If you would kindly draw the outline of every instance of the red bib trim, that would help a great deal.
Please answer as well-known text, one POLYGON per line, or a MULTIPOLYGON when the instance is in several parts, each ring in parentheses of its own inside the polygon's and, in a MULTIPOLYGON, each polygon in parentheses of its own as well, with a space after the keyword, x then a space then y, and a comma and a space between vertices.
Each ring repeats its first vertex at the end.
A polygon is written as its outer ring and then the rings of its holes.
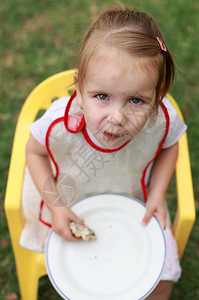
POLYGON ((147 200, 147 188, 145 182, 146 173, 149 166, 155 159, 157 157, 161 150, 166 138, 168 134, 170 122, 170 118, 167 109, 163 103, 161 103, 161 107, 164 113, 166 121, 166 127, 164 136, 160 144, 154 157, 146 166, 143 172, 142 178, 141 179, 141 183, 144 199, 146 202, 147 200))
POLYGON ((128 141, 119 147, 117 148, 110 149, 106 148, 102 148, 94 144, 90 138, 87 132, 86 127, 84 127, 82 131, 83 134, 85 139, 90 146, 96 150, 106 153, 112 153, 118 151, 126 146, 131 140, 128 141))

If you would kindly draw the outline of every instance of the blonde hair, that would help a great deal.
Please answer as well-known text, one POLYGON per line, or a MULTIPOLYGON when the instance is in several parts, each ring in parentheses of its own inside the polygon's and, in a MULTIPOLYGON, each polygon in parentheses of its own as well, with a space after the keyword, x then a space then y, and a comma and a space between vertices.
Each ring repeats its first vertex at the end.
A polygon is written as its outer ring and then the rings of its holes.
POLYGON ((87 32, 83 41, 79 56, 77 68, 78 70, 78 81, 80 90, 82 90, 83 84, 85 80, 87 70, 89 63, 100 49, 102 49, 103 45, 109 45, 122 50, 131 55, 135 55, 139 57, 143 57, 156 58, 157 69, 159 74, 159 77, 156 88, 156 107, 167 93, 173 82, 175 72, 175 68, 173 60, 169 51, 163 51, 160 44, 157 39, 158 36, 164 44, 164 40, 162 34, 157 24, 153 18, 149 17, 146 13, 135 11, 129 8, 119 9, 116 8, 104 11, 99 15, 97 19, 90 27, 87 32), (160 94, 160 88, 161 90, 161 97, 160 94))

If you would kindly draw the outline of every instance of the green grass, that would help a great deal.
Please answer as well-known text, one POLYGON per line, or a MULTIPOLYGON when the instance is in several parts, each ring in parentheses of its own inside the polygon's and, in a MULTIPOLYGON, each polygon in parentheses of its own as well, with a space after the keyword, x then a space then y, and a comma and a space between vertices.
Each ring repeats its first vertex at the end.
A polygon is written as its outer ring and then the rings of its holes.
MULTIPOLYGON (((61 0, 57 1, 49 0, 8 0, 0 2, 0 18, 1 22, 0 37, 0 131, 0 172, 1 176, 0 185, 0 299, 9 299, 9 293, 15 293, 20 298, 13 255, 3 208, 3 204, 14 131, 20 109, 26 97, 39 82, 51 75, 69 68, 73 68, 79 45, 81 41, 83 32, 97 12, 105 8, 116 6, 119 1, 99 0, 61 0)), ((197 212, 199 208, 199 201, 198 197, 199 191, 199 150, 199 120, 198 116, 199 106, 198 96, 199 92, 198 80, 199 76, 199 47, 198 40, 199 24, 198 20, 199 10, 199 2, 195 0, 190 1, 182 0, 123 0, 125 4, 148 11, 158 22, 165 36, 166 44, 173 54, 179 70, 179 74, 176 79, 171 92, 178 102, 184 114, 185 120, 188 126, 188 133, 197 212)), ((199 299, 199 221, 196 222, 182 260, 183 273, 179 283, 175 284, 171 299, 176 300, 199 299)), ((39 299, 60 299, 45 276, 40 282, 39 299)), ((168 196, 170 209, 174 211, 175 205, 174 184, 172 183, 168 196)))

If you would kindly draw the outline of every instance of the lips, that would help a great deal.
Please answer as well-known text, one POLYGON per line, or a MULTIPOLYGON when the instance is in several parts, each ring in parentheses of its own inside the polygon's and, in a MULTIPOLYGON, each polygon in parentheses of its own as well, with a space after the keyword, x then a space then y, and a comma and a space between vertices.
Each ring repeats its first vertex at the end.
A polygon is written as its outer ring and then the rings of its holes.
POLYGON ((125 133, 123 134, 119 133, 115 133, 108 131, 103 130, 102 132, 104 137, 109 140, 114 140, 115 139, 124 136, 122 137, 129 135, 125 133))

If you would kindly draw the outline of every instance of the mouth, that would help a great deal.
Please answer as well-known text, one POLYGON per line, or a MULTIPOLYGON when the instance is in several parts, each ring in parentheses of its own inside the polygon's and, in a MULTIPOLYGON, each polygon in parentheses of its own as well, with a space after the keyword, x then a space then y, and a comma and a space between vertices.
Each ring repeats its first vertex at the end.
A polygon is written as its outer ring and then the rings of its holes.
POLYGON ((123 138, 128 136, 128 134, 126 133, 120 134, 122 133, 115 133, 108 131, 103 130, 102 133, 104 137, 108 140, 113 140, 123 137, 123 138))

